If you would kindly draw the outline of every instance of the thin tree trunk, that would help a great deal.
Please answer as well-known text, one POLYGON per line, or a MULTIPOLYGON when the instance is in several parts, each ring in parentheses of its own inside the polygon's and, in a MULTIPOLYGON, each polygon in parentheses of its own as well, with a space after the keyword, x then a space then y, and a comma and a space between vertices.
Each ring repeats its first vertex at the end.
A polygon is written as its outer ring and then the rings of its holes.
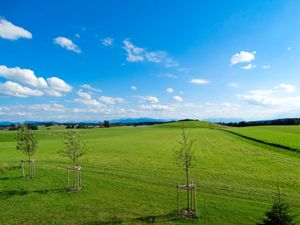
MULTIPOLYGON (((187 165, 186 168, 186 183, 187 189, 189 184, 189 169, 187 165)), ((187 190, 187 208, 188 212, 190 207, 188 206, 190 205, 189 202, 190 198, 189 197, 189 189, 188 189, 187 190)))
POLYGON ((29 154, 29 163, 28 161, 29 165, 29 175, 28 175, 30 179, 32 177, 31 170, 31 161, 30 163, 31 158, 29 154))

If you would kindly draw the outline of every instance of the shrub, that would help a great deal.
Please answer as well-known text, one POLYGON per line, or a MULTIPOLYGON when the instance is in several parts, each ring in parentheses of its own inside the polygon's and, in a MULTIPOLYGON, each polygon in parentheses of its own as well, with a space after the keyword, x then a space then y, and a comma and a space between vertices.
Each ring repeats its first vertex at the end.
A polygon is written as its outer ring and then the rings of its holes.
POLYGON ((266 212, 265 217, 262 222, 257 224, 258 225, 295 225, 294 221, 293 223, 293 218, 289 213, 289 205, 281 201, 281 197, 279 189, 278 188, 278 192, 276 196, 273 204, 271 209, 266 212))

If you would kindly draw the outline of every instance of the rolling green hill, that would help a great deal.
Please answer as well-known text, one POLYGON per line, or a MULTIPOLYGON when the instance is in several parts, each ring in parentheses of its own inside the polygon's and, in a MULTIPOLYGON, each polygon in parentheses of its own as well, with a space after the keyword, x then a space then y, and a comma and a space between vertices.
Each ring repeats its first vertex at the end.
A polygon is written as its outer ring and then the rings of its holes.
POLYGON ((177 121, 179 122, 162 123, 164 124, 155 125, 152 127, 163 128, 213 128, 222 127, 222 126, 217 124, 206 121, 177 121))
MULTIPOLYGON (((263 215, 266 209, 270 207, 278 184, 281 189, 284 199, 292 206, 292 212, 296 217, 297 224, 300 224, 300 154, 263 145, 256 145, 235 135, 216 129, 210 129, 211 125, 206 122, 188 122, 188 131, 192 136, 197 138, 196 160, 191 171, 191 178, 197 184, 198 194, 197 202, 200 215, 199 220, 183 219, 174 219, 173 215, 176 208, 176 184, 184 181, 183 171, 180 171, 175 163, 174 149, 179 138, 182 122, 148 127, 121 127, 105 129, 97 128, 93 129, 79 130, 89 149, 87 154, 81 161, 83 190, 77 193, 68 193, 63 189, 66 185, 67 180, 66 173, 67 161, 58 154, 59 149, 63 148, 62 135, 65 130, 60 129, 40 130, 36 132, 39 142, 39 147, 35 156, 37 175, 33 180, 22 179, 18 165, 18 161, 25 158, 21 153, 15 150, 14 132, 0 131, 0 224, 80 224, 85 225, 108 224, 146 224, 144 218, 151 216, 157 216, 156 224, 191 224, 214 225, 248 225, 257 223, 263 215)), ((285 135, 284 129, 278 128, 285 135)), ((278 134, 277 139, 284 137, 278 134)), ((248 132, 246 127, 243 132, 248 132)))

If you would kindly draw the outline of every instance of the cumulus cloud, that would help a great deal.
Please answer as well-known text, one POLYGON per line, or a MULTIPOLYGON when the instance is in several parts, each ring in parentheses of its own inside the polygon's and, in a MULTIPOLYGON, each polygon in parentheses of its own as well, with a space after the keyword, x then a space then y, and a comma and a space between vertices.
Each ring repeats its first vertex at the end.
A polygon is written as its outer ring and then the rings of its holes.
POLYGON ((77 93, 77 94, 79 97, 80 98, 75 98, 74 101, 75 102, 90 106, 95 107, 99 107, 103 106, 102 104, 95 99, 93 99, 91 95, 88 93, 81 90, 80 89, 77 93))
POLYGON ((4 82, 6 83, 0 83, 0 93, 11 96, 18 97, 23 97, 23 98, 31 96, 42 96, 43 94, 44 93, 38 90, 37 90, 22 86, 19 84, 14 82, 8 81, 4 82))
POLYGON ((173 99, 178 102, 182 102, 183 100, 183 98, 179 96, 174 96, 173 99))
POLYGON ((169 57, 168 56, 167 52, 163 51, 148 51, 148 50, 144 48, 138 47, 132 43, 132 42, 127 39, 123 41, 123 48, 126 52, 127 56, 126 60, 129 62, 139 62, 144 61, 161 64, 165 66, 166 67, 174 67, 178 66, 178 63, 169 57))
POLYGON ((137 87, 135 86, 131 86, 131 89, 134 91, 138 90, 137 89, 137 87))
POLYGON ((122 103, 126 100, 125 99, 118 97, 102 96, 100 98, 99 96, 99 101, 104 103, 107 104, 113 105, 114 104, 118 103, 122 103))
POLYGON ((40 91, 52 96, 54 96, 59 97, 63 95, 59 91, 65 92, 69 92, 73 88, 64 81, 59 78, 55 77, 48 78, 47 81, 42 77, 37 77, 33 71, 29 69, 22 69, 18 67, 10 68, 6 66, 2 65, 1 67, 0 65, 0 77, 2 77, 8 80, 12 81, 31 86, 37 89, 40 89, 40 91))
POLYGON ((168 88, 167 87, 166 92, 170 94, 173 93, 174 93, 174 89, 172 88, 168 88))
POLYGON ((292 93, 296 90, 295 86, 289 84, 285 84, 283 83, 278 85, 271 89, 263 90, 253 90, 248 92, 248 94, 240 95, 236 95, 240 98, 246 101, 251 104, 257 105, 268 106, 278 106, 287 107, 287 108, 291 106, 299 105, 300 97, 300 96, 286 96, 286 94, 292 93))
POLYGON ((210 83, 210 81, 202 79, 193 79, 189 81, 191 82, 189 83, 198 84, 196 85, 201 85, 210 83))
POLYGON ((102 90, 91 86, 92 85, 86 84, 84 84, 80 86, 81 88, 89 90, 95 92, 100 92, 98 93, 102 92, 102 90))
POLYGON ((154 104, 150 104, 152 105, 140 105, 140 108, 147 110, 163 111, 168 111, 173 109, 170 106, 166 105, 154 104))
POLYGON ((74 43, 73 42, 73 41, 65 37, 60 36, 58 37, 57 37, 53 40, 54 44, 61 46, 62 48, 66 48, 68 50, 73 51, 77 53, 81 53, 81 51, 79 47, 74 43))
POLYGON ((109 46, 111 46, 113 43, 114 39, 109 37, 107 37, 102 39, 101 40, 101 44, 106 47, 109 46))
POLYGON ((68 84, 63 80, 57 77, 50 77, 52 78, 48 78, 47 81, 50 87, 51 88, 57 91, 68 92, 70 92, 72 90, 72 86, 71 86, 68 84))
POLYGON ((246 70, 251 70, 256 68, 256 65, 250 64, 247 65, 240 68, 246 70))
MULTIPOLYGON (((58 112, 62 113, 66 111, 66 107, 65 109, 64 105, 59 104, 55 103, 53 104, 34 104, 27 106, 26 107, 27 108, 29 108, 31 110, 41 111, 52 112, 58 112)), ((25 105, 24 107, 25 109, 25 105)))
POLYGON ((3 65, 1 66, 0 67, 0 77, 25 84, 35 87, 45 88, 48 87, 47 83, 44 78, 40 77, 37 77, 32 70, 28 69, 22 69, 18 67, 10 68, 7 67, 3 65))
POLYGON ((32 39, 32 34, 28 31, 21 27, 17 26, 6 20, 0 18, 0 37, 4 39, 15 40, 22 38, 28 39, 32 39))
POLYGON ((61 97, 62 95, 63 94, 59 92, 54 90, 46 89, 42 91, 46 92, 45 93, 51 96, 57 97, 61 97))
POLYGON ((137 47, 128 40, 124 40, 123 43, 124 44, 123 48, 127 53, 127 58, 126 58, 128 62, 135 62, 144 61, 144 54, 143 54, 145 50, 142 48, 137 47))
POLYGON ((159 101, 160 100, 156 97, 154 96, 151 96, 147 97, 142 97, 142 98, 144 102, 153 103, 158 103, 159 101))
POLYGON ((256 51, 251 52, 245 51, 240 51, 240 52, 233 55, 231 59, 231 64, 234 65, 239 63, 243 63, 250 62, 255 59, 255 57, 256 51))

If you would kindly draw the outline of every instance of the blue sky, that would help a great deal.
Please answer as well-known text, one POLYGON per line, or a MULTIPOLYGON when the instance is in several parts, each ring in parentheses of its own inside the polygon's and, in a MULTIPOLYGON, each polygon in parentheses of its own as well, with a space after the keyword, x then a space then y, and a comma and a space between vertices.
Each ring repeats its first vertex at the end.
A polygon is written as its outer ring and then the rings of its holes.
POLYGON ((236 118, 250 120, 300 116, 300 70, 299 66, 300 54, 300 6, 297 1, 155 1, 123 1, 119 0, 103 1, 26 1, 2 0, 0 10, 0 120, 19 121, 34 120, 81 121, 136 117, 169 118, 195 118, 199 119, 214 118, 236 118))

